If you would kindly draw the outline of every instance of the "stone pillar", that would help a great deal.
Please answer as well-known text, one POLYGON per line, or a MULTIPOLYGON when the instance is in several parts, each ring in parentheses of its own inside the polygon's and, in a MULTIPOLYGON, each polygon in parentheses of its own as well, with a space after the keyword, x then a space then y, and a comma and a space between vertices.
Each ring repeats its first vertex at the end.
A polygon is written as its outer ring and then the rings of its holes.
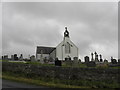
POLYGON ((98 55, 95 51, 95 62, 99 62, 98 57, 98 55))
POLYGON ((99 57, 100 55, 100 62, 103 62, 102 55, 100 53, 99 57))
POLYGON ((91 53, 91 61, 94 61, 93 55, 95 54, 91 53))
POLYGON ((89 57, 87 56, 84 57, 85 63, 88 63, 89 61, 89 57))

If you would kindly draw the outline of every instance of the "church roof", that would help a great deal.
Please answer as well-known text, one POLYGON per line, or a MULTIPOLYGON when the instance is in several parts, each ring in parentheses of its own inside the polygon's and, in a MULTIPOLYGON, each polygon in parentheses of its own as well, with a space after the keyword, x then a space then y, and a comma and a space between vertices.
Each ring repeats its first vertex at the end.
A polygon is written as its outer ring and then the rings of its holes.
POLYGON ((53 47, 47 47, 41 46, 37 46, 37 52, 36 50, 37 54, 41 54, 41 50, 42 50, 42 54, 49 54, 54 50, 57 48, 53 47))

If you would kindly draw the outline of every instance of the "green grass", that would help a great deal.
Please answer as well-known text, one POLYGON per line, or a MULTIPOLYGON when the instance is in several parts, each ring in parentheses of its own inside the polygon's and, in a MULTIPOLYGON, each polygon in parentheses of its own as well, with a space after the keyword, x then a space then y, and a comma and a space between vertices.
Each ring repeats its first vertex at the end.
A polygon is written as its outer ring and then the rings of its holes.
POLYGON ((23 77, 20 77, 16 75, 17 76, 13 75, 11 75, 8 71, 7 73, 3 73, 2 78, 5 79, 14 81, 27 83, 35 85, 48 87, 57 88, 89 88, 91 87, 82 86, 68 85, 67 85, 60 83, 57 82, 57 84, 53 79, 52 81, 48 81, 49 79, 48 80, 44 78, 40 79, 42 80, 36 79, 28 78, 21 76, 23 77))
POLYGON ((3 72, 2 74, 2 78, 5 79, 13 80, 15 81, 28 83, 36 85, 44 86, 49 87, 65 88, 120 88, 119 84, 115 81, 116 82, 112 81, 111 82, 107 81, 98 81, 86 80, 80 79, 82 80, 75 80, 77 79, 73 80, 67 79, 68 80, 63 80, 55 78, 41 77, 37 77, 39 76, 35 77, 34 75, 30 76, 32 75, 27 75, 23 73, 19 73, 7 72, 3 72))

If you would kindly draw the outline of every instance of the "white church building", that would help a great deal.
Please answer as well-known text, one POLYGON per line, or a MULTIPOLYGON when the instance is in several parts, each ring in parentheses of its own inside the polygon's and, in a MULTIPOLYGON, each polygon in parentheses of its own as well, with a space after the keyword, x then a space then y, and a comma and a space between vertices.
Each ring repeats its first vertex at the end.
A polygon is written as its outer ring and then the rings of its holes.
POLYGON ((70 39, 69 33, 67 29, 67 27, 65 27, 64 37, 62 42, 55 47, 49 47, 41 46, 37 46, 36 53, 36 59, 39 60, 47 59, 51 59, 55 60, 55 58, 58 58, 60 60, 65 60, 65 58, 71 58, 72 61, 74 57, 78 57, 78 48, 70 39))

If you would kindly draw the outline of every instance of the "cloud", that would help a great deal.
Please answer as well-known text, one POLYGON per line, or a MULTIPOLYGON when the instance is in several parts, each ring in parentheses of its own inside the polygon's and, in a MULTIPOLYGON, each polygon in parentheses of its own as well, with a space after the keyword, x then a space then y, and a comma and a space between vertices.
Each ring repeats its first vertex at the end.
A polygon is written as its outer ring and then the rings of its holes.
MULTIPOLYGON (((80 55, 82 58, 87 55, 90 55, 90 52, 98 51, 98 53, 104 54, 106 58, 108 58, 112 55, 116 57, 117 59, 118 49, 117 45, 118 43, 118 38, 117 40, 118 35, 117 22, 118 18, 117 13, 117 3, 111 2, 106 3, 106 2, 101 3, 99 2, 93 3, 95 2, 71 2, 73 3, 67 2, 62 2, 58 3, 52 2, 22 2, 12 3, 6 2, 8 3, 3 3, 3 47, 4 51, 8 50, 7 55, 8 54, 13 53, 13 52, 8 53, 9 52, 9 48, 14 48, 12 47, 19 48, 24 48, 29 51, 27 52, 33 54, 32 51, 39 45, 52 46, 56 46, 62 41, 63 37, 64 27, 67 26, 70 33, 70 37, 73 42, 77 45, 79 49, 80 55), (110 50, 109 52, 106 50, 110 50)), ((24 51, 23 53, 27 55, 24 51)), ((16 53, 18 52, 16 49, 16 53)))

